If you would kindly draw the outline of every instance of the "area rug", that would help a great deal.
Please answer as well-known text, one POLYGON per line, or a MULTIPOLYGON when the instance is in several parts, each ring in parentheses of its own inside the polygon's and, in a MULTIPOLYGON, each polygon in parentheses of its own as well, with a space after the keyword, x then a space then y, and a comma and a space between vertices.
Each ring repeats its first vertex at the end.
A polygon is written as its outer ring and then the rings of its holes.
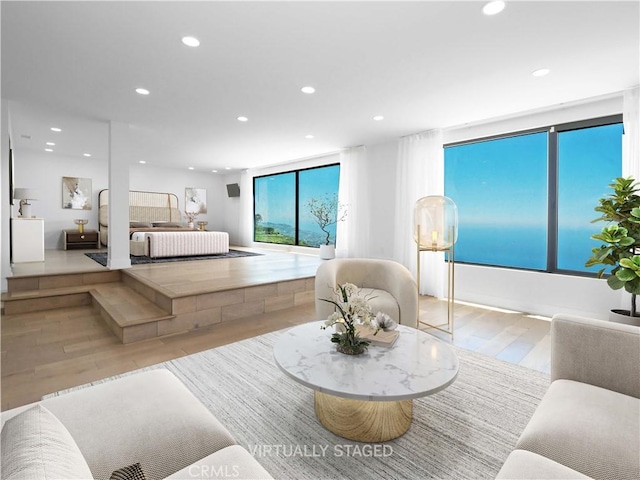
MULTIPOLYGON (((138 256, 130 255, 131 263, 133 265, 156 263, 181 262, 187 261, 206 260, 229 258, 233 258, 262 255, 262 254, 244 251, 230 249, 228 253, 222 254, 203 255, 197 256, 185 256, 173 257, 153 258, 146 256, 138 256)), ((107 265, 107 252, 101 252, 99 253, 85 253, 85 255, 97 262, 103 266, 107 265)))
MULTIPOLYGON (((550 383, 548 375, 457 348, 461 364, 459 375, 453 385, 435 395, 414 401, 414 421, 408 432, 400 438, 381 444, 364 444, 343 439, 326 430, 315 418, 312 391, 288 378, 274 365, 272 349, 282 332, 275 332, 160 364, 149 368, 165 368, 175 373, 230 431, 238 443, 248 449, 275 479, 459 479, 469 480, 494 478, 512 449, 550 383)), ((53 394, 58 395, 84 386, 53 394)))

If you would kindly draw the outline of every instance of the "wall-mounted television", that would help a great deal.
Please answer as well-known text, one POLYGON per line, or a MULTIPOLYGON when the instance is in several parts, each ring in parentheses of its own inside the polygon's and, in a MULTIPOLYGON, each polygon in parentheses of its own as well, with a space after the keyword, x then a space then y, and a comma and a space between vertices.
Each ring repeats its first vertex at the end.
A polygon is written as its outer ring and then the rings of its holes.
POLYGON ((228 184, 226 185, 228 194, 228 197, 239 197, 240 195, 240 189, 239 184, 235 183, 233 184, 228 184))

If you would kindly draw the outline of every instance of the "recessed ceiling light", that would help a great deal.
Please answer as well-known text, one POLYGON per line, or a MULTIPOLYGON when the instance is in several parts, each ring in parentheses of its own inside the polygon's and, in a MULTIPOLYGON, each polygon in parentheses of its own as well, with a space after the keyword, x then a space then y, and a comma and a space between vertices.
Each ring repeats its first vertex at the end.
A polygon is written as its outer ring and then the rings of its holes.
POLYGON ((214 173, 218 173, 218 170, 215 170, 215 169, 210 172, 214 173))
POLYGON ((494 15, 499 13, 504 10, 505 6, 505 2, 500 0, 496 0, 498 1, 492 1, 486 4, 485 5, 482 10, 485 15, 494 15))
POLYGON ((146 161, 142 160, 139 160, 139 164, 146 164, 146 161))
POLYGON ((89 153, 84 153, 83 156, 86 157, 91 157, 91 154, 89 153))
POLYGON ((197 38, 190 36, 186 36, 182 38, 183 45, 184 44, 190 47, 197 47, 201 44, 197 38))
POLYGON ((194 170, 194 167, 191 166, 187 168, 190 170, 194 170))
POLYGON ((53 142, 46 142, 46 145, 51 146, 55 146, 55 143, 53 142))
POLYGON ((313 139, 314 137, 314 135, 306 135, 305 138, 308 139, 313 139))
POLYGON ((51 127, 51 131, 56 132, 61 132, 62 130, 60 128, 56 127, 51 127))
POLYGON ((136 93, 137 93, 141 95, 149 95, 150 91, 144 88, 137 88, 135 89, 136 93))
POLYGON ((237 120, 241 122, 247 122, 248 120, 248 118, 244 116, 241 116, 237 117, 237 120))
POLYGON ((312 94, 316 91, 314 87, 310 86, 306 86, 302 88, 301 87, 301 91, 306 94, 312 94))
POLYGON ((53 149, 47 148, 43 150, 47 151, 45 152, 53 152, 53 149))
POLYGON ((231 170, 231 167, 225 167, 226 170, 231 170))
POLYGON ((533 76, 538 77, 544 76, 550 73, 550 69, 546 68, 543 68, 536 70, 533 72, 532 73, 533 76))
POLYGON ((377 121, 381 121, 384 120, 384 116, 380 115, 378 115, 373 117, 373 120, 377 121))

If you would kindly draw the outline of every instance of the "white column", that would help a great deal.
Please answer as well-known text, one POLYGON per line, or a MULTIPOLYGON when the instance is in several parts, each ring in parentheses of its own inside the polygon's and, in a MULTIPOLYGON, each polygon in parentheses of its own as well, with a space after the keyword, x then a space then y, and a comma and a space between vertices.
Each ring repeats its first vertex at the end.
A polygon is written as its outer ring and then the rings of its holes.
POLYGON ((623 120, 624 124, 623 147, 623 176, 633 176, 636 180, 640 180, 640 87, 635 87, 624 92, 623 101, 623 120))
POLYGON ((10 228, 11 206, 9 202, 9 129, 8 123, 9 117, 8 100, 1 99, 0 128, 1 132, 0 149, 1 166, 0 185, 0 198, 1 212, 0 219, 1 271, 1 288, 2 292, 6 292, 8 287, 7 282, 7 277, 12 275, 10 260, 10 228))
POLYGON ((109 204, 108 217, 108 255, 107 266, 111 269, 121 269, 131 267, 129 252, 129 177, 128 140, 130 133, 129 126, 123 123, 111 121, 109 125, 109 166, 108 170, 109 180, 109 191, 108 200, 109 204))

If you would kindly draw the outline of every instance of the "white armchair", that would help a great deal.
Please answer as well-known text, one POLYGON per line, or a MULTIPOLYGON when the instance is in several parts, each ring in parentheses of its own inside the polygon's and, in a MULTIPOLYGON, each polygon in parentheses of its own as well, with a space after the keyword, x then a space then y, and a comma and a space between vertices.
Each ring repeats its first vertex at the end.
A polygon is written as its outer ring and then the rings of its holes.
POLYGON ((417 328, 418 310, 418 296, 416 283, 408 269, 401 264, 390 260, 345 258, 326 261, 317 269, 315 281, 316 309, 317 318, 321 320, 327 318, 334 310, 334 306, 322 300, 333 298, 335 287, 340 284, 351 283, 362 289, 369 299, 374 312, 382 311, 401 324, 417 328))

